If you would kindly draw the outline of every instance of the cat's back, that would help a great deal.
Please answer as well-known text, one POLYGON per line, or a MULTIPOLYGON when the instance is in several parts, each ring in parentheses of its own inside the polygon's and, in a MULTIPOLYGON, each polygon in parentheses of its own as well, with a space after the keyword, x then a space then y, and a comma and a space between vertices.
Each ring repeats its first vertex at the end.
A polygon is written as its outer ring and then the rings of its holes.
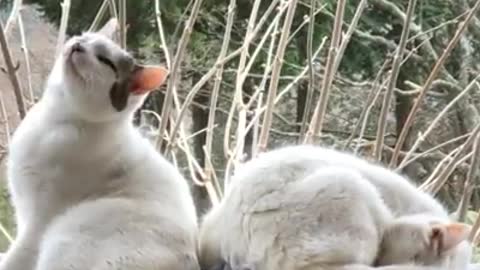
POLYGON ((303 263, 328 264, 334 262, 348 262, 352 260, 363 263, 371 263, 375 254, 375 250, 370 243, 379 241, 383 225, 390 216, 376 189, 357 172, 341 167, 314 167, 311 159, 292 156, 288 158, 277 153, 266 153, 242 166, 233 178, 231 187, 223 202, 206 217, 201 229, 200 247, 207 250, 199 253, 211 262, 215 252, 220 253, 223 258, 236 258, 237 261, 257 264, 260 269, 301 269, 303 263), (356 246, 350 249, 344 245, 356 246), (284 258, 298 258, 292 261, 284 258))
POLYGON ((265 161, 270 163, 274 162, 278 164, 279 171, 286 171, 281 169, 282 165, 287 168, 291 167, 300 166, 311 168, 317 168, 327 166, 341 166, 358 171, 362 176, 373 184, 379 190, 387 205, 398 215, 422 213, 428 212, 441 217, 446 217, 447 213, 444 208, 439 202, 429 195, 419 190, 409 179, 402 175, 384 167, 384 165, 368 161, 366 159, 347 152, 321 146, 307 145, 300 145, 296 146, 289 146, 277 149, 265 154, 267 157, 265 161))

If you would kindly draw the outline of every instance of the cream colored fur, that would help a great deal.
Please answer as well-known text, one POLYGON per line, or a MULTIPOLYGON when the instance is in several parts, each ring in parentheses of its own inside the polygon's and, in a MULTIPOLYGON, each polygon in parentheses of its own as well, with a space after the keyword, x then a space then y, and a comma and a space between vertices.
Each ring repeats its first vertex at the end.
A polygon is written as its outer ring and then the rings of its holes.
MULTIPOLYGON (((421 192, 405 178, 382 167, 365 161, 350 154, 315 146, 291 146, 265 153, 243 165, 235 174, 222 202, 205 216, 200 230, 199 257, 204 270, 226 265, 236 269, 277 270, 368 269, 373 267, 383 233, 397 217, 415 215, 430 216, 442 221, 449 222, 447 213, 441 204, 428 195, 421 192), (342 192, 327 186, 331 182, 336 183, 354 181, 345 185, 342 192), (366 188, 370 190, 370 196, 360 191, 366 188), (371 233, 365 233, 367 227, 371 233)), ((449 259, 437 258, 427 266, 413 265, 414 257, 419 259, 418 263, 423 263, 421 255, 423 247, 409 250, 414 255, 392 256, 382 261, 386 263, 402 263, 398 265, 378 265, 382 269, 451 269, 449 259)), ((468 263, 470 250, 468 246, 457 253, 465 256, 456 270, 464 270, 468 263)), ((391 241, 399 241, 394 236, 391 241)), ((416 243, 410 242, 414 248, 416 243)))

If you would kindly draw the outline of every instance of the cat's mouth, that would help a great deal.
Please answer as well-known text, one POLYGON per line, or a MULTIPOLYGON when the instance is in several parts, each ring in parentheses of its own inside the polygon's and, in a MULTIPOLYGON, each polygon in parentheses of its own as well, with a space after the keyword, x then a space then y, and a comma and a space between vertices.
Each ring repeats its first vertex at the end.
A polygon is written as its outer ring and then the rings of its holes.
POLYGON ((75 75, 80 78, 82 78, 82 77, 75 63, 74 57, 78 57, 78 56, 86 53, 86 51, 84 47, 79 43, 75 43, 69 48, 67 50, 65 54, 67 63, 70 67, 75 75))

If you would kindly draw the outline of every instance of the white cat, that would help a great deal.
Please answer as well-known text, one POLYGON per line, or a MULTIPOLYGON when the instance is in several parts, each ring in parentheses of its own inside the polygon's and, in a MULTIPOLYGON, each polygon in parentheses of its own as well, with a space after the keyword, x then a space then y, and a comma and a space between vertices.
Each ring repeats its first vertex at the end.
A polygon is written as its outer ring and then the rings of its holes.
POLYGON ((9 186, 16 213, 18 233, 14 243, 0 263, 0 270, 118 270, 172 270, 199 269, 196 253, 196 240, 197 228, 196 213, 188 184, 175 168, 157 152, 151 144, 139 134, 132 124, 132 114, 142 104, 148 92, 160 86, 166 78, 168 72, 161 67, 143 66, 136 64, 133 58, 107 37, 112 37, 114 28, 108 28, 96 33, 86 33, 72 38, 67 42, 50 75, 42 98, 30 111, 15 133, 11 144, 8 165, 9 186))
POLYGON ((471 257, 471 247, 469 242, 464 240, 468 238, 470 231, 470 226, 460 223, 455 223, 435 216, 431 216, 427 214, 418 214, 399 217, 389 223, 383 235, 379 253, 377 258, 376 265, 383 265, 398 264, 414 262, 418 264, 443 266, 447 269, 458 270, 468 270, 471 257))
MULTIPOLYGON (((244 262, 246 268, 257 269, 287 269, 291 270, 308 269, 367 269, 374 264, 384 269, 428 269, 428 266, 414 265, 387 265, 392 264, 425 263, 436 269, 431 260, 436 264, 444 263, 445 252, 463 245, 458 245, 464 238, 469 227, 461 224, 452 224, 448 219, 447 213, 439 203, 428 195, 419 191, 403 177, 380 166, 369 163, 352 155, 325 148, 305 145, 287 147, 265 153, 242 166, 233 177, 232 183, 220 205, 214 208, 205 218, 200 230, 199 257, 203 269, 211 269, 226 264, 235 269, 241 269, 244 262), (420 215, 425 217, 430 216, 440 221, 435 225, 440 233, 437 237, 423 239, 425 244, 448 240, 451 245, 438 247, 436 256, 430 258, 424 251, 430 246, 421 246, 402 256, 393 249, 388 253, 379 253, 380 257, 374 262, 379 245, 385 246, 396 241, 395 235, 402 237, 405 243, 409 243, 408 239, 414 240, 401 230, 395 230, 397 223, 392 223, 394 219, 385 219, 378 225, 377 236, 372 236, 366 241, 361 239, 366 226, 372 222, 372 216, 365 212, 366 205, 372 205, 371 209, 378 208, 374 212, 386 212, 378 209, 384 208, 394 217, 420 215), (348 178, 345 174, 351 171, 357 173, 360 178, 364 179, 361 186, 349 187, 350 193, 339 195, 324 187, 331 179, 348 178), (354 192, 370 184, 383 200, 379 200, 373 195, 349 201, 348 197, 359 197, 354 192), (315 174, 326 169, 330 169, 330 177, 317 175, 308 185, 300 185, 315 174), (384 232, 390 224, 392 229, 384 242, 380 242, 384 232), (463 229, 461 231, 449 230, 451 226, 463 229), (353 226, 348 230, 344 229, 348 225, 353 226)), ((428 232, 432 227, 430 221, 420 226, 415 226, 416 230, 428 232)), ((467 254, 470 249, 463 249, 467 254)), ((469 261, 462 261, 467 266, 469 261)), ((418 244, 410 242, 413 246, 418 244)))

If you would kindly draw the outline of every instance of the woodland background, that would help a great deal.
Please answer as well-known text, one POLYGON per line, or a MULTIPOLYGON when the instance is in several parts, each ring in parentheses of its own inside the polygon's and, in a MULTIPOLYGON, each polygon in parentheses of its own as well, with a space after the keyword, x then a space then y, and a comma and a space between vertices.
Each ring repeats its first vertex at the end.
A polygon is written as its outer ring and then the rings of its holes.
POLYGON ((122 24, 121 43, 141 61, 147 63, 164 63, 171 70, 168 85, 150 96, 135 120, 139 127, 184 174, 191 182, 199 213, 203 213, 221 197, 223 186, 238 164, 267 149, 307 141, 353 151, 369 159, 378 160, 406 175, 440 199, 456 217, 475 224, 475 233, 480 225, 476 215, 480 205, 479 183, 480 133, 480 86, 478 81, 480 60, 480 0, 346 0, 160 0, 155 1, 97 0, 32 0, 26 1, 0 0, 1 31, 0 84, 0 151, 2 195, 0 201, 0 250, 5 250, 15 229, 5 184, 4 170, 9 140, 23 114, 39 97, 59 47, 67 36, 98 28, 111 16, 117 16, 122 24))

